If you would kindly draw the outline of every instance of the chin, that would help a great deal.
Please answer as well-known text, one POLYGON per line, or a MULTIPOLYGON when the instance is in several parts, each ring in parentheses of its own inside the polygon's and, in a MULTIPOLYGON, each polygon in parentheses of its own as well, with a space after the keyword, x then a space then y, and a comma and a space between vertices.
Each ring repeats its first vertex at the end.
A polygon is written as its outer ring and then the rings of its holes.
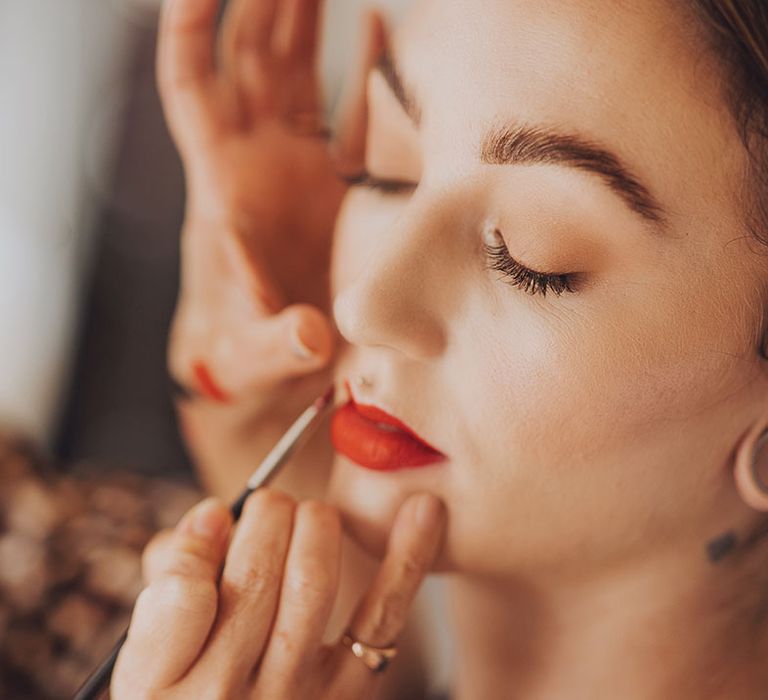
POLYGON ((364 517, 357 513, 351 512, 345 507, 337 503, 342 518, 343 528, 347 534, 365 553, 378 560, 383 560, 386 552, 387 540, 389 528, 364 517))
POLYGON ((380 559, 384 556, 388 537, 398 509, 408 496, 408 492, 402 490, 389 473, 379 473, 364 469, 342 456, 337 454, 334 459, 328 490, 328 500, 340 510, 345 532, 369 554, 380 559))
MULTIPOLYGON (((411 494, 425 489, 411 482, 411 474, 404 472, 378 472, 362 468, 337 453, 334 459, 328 490, 327 498, 340 512, 345 532, 368 554, 380 560, 384 557, 390 532, 398 510, 411 494)), ((451 567, 446 564, 444 550, 432 571, 448 571, 451 567)))

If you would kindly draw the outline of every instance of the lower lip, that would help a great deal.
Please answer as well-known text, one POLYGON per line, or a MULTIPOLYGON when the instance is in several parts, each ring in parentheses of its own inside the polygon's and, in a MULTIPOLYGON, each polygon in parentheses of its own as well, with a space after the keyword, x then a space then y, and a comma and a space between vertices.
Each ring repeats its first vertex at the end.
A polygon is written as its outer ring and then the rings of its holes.
POLYGON ((193 371, 200 391, 209 398, 222 403, 229 403, 231 398, 220 388, 214 380, 205 364, 198 362, 193 365, 193 371))
POLYGON ((362 415, 356 408, 354 402, 350 401, 335 412, 331 422, 331 439, 336 451, 362 467, 378 471, 390 471, 427 466, 445 460, 445 456, 407 433, 397 429, 385 429, 376 422, 362 415))

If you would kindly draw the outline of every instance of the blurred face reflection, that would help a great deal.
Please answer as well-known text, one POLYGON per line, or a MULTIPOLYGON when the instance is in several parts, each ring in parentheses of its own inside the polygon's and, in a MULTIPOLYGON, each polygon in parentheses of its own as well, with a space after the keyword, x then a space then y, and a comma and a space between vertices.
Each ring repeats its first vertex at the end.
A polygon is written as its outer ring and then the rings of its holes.
POLYGON ((502 574, 514 571, 567 575, 644 557, 652 547, 702 546, 722 498, 730 450, 748 423, 755 404, 756 344, 763 273, 745 230, 738 196, 744 165, 742 151, 719 90, 718 64, 704 53, 695 23, 674 2, 597 0, 423 0, 392 39, 389 62, 370 75, 369 182, 350 191, 337 225, 332 274, 335 319, 345 342, 337 381, 363 374, 373 382, 355 397, 392 412, 448 457, 442 464, 384 473, 364 469, 340 454, 333 465, 332 493, 367 548, 379 550, 397 506, 413 491, 429 489, 447 501, 450 525, 441 568, 502 574))

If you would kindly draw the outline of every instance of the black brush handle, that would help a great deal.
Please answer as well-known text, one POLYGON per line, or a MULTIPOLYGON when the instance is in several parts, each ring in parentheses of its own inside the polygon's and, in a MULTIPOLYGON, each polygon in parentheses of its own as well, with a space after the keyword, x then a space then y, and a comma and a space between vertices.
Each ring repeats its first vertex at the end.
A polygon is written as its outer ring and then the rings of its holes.
POLYGON ((250 494, 256 489, 248 487, 243 490, 238 499, 231 504, 230 509, 234 522, 237 522, 240 518, 245 502, 250 494))
POLYGON ((107 657, 93 673, 88 678, 75 695, 73 700, 95 700, 100 697, 104 690, 108 687, 115 664, 119 653, 127 637, 127 629, 121 636, 107 657))

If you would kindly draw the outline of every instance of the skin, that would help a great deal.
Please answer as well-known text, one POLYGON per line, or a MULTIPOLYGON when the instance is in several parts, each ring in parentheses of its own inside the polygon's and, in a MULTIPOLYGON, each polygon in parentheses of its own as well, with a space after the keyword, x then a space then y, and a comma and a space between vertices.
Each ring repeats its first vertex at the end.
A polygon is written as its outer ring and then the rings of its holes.
POLYGON ((365 397, 392 410, 451 458, 450 464, 390 477, 353 469, 341 458, 335 468, 336 492, 344 508, 382 526, 402 492, 425 486, 456 505, 444 557, 446 567, 495 574, 503 567, 545 577, 579 577, 658 554, 663 547, 696 546, 732 521, 741 506, 727 469, 733 449, 760 403, 762 370, 753 338, 760 319, 754 296, 765 287, 763 265, 741 228, 744 213, 732 185, 745 163, 714 80, 699 82, 694 96, 689 85, 713 69, 681 39, 664 2, 640 10, 586 3, 489 3, 487 12, 470 12, 464 2, 421 4, 397 36, 394 52, 424 114, 421 128, 412 127, 378 73, 371 78, 368 168, 377 175, 419 182, 416 193, 396 196, 357 190, 349 194, 337 231, 333 273, 335 319, 348 345, 337 376, 365 374, 377 387, 365 397), (484 132, 497 121, 560 125, 608 145, 640 174, 669 213, 668 232, 658 236, 595 176, 564 167, 480 165, 477 158, 484 132), (534 297, 510 286, 486 269, 479 242, 487 222, 498 226, 512 255, 535 269, 581 273, 585 280, 577 293, 534 297), (542 524, 522 539, 516 534, 530 521, 542 524), (630 42, 625 27, 645 38, 630 42), (600 10, 601 28, 594 29, 594 12, 600 10), (522 66, 511 76, 501 66, 522 66))
MULTIPOLYGON (((412 496, 427 491, 447 507, 447 532, 435 550, 441 527, 409 530, 409 547, 425 553, 407 585, 384 566, 379 600, 410 600, 426 566, 449 573, 457 645, 456 698, 501 698, 750 699, 764 695, 766 654, 764 538, 714 563, 707 554, 707 543, 728 531, 742 543, 764 518, 768 497, 749 476, 753 447, 768 422, 766 361, 757 352, 766 291, 765 260, 745 229, 745 157, 723 95, 727 78, 695 21, 669 1, 561 0, 421 0, 392 38, 390 50, 421 117, 416 125, 379 71, 366 71, 365 167, 375 176, 414 184, 395 195, 355 187, 345 193, 330 251, 330 288, 326 301, 296 288, 277 303, 243 315, 233 275, 189 267, 170 362, 182 379, 196 353, 215 358, 214 341, 245 334, 260 339, 247 353, 230 350, 229 371, 217 374, 225 389, 251 406, 182 406, 181 420, 204 473, 220 492, 232 492, 253 463, 254 443, 242 437, 262 406, 323 367, 337 383, 361 373, 373 382, 355 397, 394 413, 449 457, 443 465, 385 474, 366 471, 337 455, 333 460, 327 497, 347 532, 372 555, 382 557, 412 496), (660 203, 665 226, 660 234, 596 175, 564 166, 481 164, 479 154, 488 130, 506 123, 555 126, 614 151, 660 203), (511 255, 534 269, 579 275, 575 293, 529 295, 489 269, 482 241, 497 228, 511 255), (286 324, 302 299, 318 306, 298 310, 310 315, 321 351, 302 366, 298 356, 268 377, 251 376, 257 355, 288 358, 286 324), (217 304, 203 291, 205 275, 223 293, 217 304), (238 388, 239 366, 250 380, 238 388)), ((193 190, 185 235, 188 260, 202 254, 205 231, 230 229, 241 244, 228 259, 247 278, 257 270, 249 213, 242 201, 273 202, 251 183, 253 199, 193 190)), ((135 640, 120 657, 115 688, 134 688, 153 629, 180 629, 183 615, 155 620, 168 600, 148 593, 135 640)), ((207 657, 193 661, 211 625, 235 625, 209 604, 185 666, 172 653, 154 663, 175 666, 176 682, 190 664, 197 688, 221 683, 207 657)), ((203 551, 193 579, 205 581, 213 601, 232 594, 214 579, 225 545, 203 551)), ((286 548, 253 531, 236 556, 258 567, 286 548)), ((297 665, 289 655, 270 677, 326 679, 329 667, 297 665)), ((255 645, 234 635, 223 656, 255 663, 273 640, 255 645)), ((367 642, 384 644, 402 628, 406 605, 401 605, 384 635, 363 624, 367 642)), ((184 165, 193 184, 198 153, 211 145, 192 129, 184 165)), ((149 591, 180 575, 175 566, 149 568, 149 591)), ((177 538, 153 549, 169 561, 189 548, 177 538)), ((360 142, 344 150, 346 166, 361 164, 360 142)), ((325 610, 340 584, 330 576, 319 606, 325 610)), ((280 231, 265 224, 258 235, 279 240, 280 231)), ((227 159, 205 169, 239 172, 227 159)), ((279 498, 261 506, 276 518, 279 498)), ((298 482, 320 461, 293 472, 298 482)), ((256 621, 277 614, 273 603, 256 621)))
POLYGON ((438 568, 463 573, 455 587, 460 659, 458 697, 753 697, 764 684, 765 628, 753 629, 765 570, 715 570, 704 554, 705 543, 728 528, 746 535, 767 506, 751 487, 733 458, 744 434, 765 416, 765 363, 756 352, 766 267, 743 228, 745 204, 739 197, 745 158, 721 92, 722 72, 687 17, 664 2, 482 2, 455 2, 420 2, 393 41, 393 54, 422 122, 415 126, 379 73, 369 81, 371 120, 366 165, 376 177, 418 183, 418 190, 398 195, 358 190, 348 196, 338 225, 333 260, 334 317, 346 342, 337 376, 366 375, 375 387, 356 398, 387 408, 450 457, 447 464, 395 474, 373 474, 339 457, 334 464, 331 493, 359 540, 379 551, 396 506, 406 494, 426 488, 447 503, 451 522, 438 568), (632 167, 666 210, 666 233, 656 234, 597 177, 564 167, 483 165, 477 155, 489 127, 511 121, 560 126, 606 145, 632 167), (531 297, 485 270, 479 241, 488 222, 500 228, 511 254, 535 269, 582 273, 584 283, 577 293, 531 297), (728 600, 741 597, 742 606, 724 613, 728 600), (664 647, 666 639, 687 639, 684 646, 664 647), (738 671, 745 687, 732 686, 738 671))
MULTIPOLYGON (((383 39, 382 21, 375 13, 364 17, 360 47, 331 149, 322 130, 304 122, 299 130, 288 117, 317 107, 314 45, 321 2, 314 0, 239 0, 229 3, 221 31, 217 33, 218 0, 172 0, 163 4, 158 51, 158 82, 168 123, 184 164, 188 195, 182 242, 182 282, 169 347, 169 369, 188 397, 178 404, 181 427, 206 487, 221 498, 232 500, 255 465, 304 406, 327 388, 333 331, 322 310, 328 308, 327 269, 333 220, 346 187, 337 172, 356 167, 364 150, 366 77, 383 39)), ((329 463, 328 442, 315 440, 302 450, 299 464, 248 500, 236 529, 221 499, 208 500, 189 513, 175 530, 159 533, 144 553, 146 587, 136 604, 128 636, 112 676, 111 695, 116 698, 174 697, 305 698, 411 697, 419 689, 419 656, 409 652, 407 616, 414 596, 441 543, 445 520, 444 506, 430 493, 404 502, 400 523, 392 528, 388 557, 374 562, 343 538, 337 509, 310 497, 322 492, 329 463), (403 656, 386 675, 375 675, 339 641, 343 630, 378 647, 390 646, 397 638, 403 656)))
MULTIPOLYGON (((215 497, 201 503, 184 517, 163 547, 147 563, 151 583, 140 594, 133 612, 127 639, 116 664, 111 687, 112 697, 139 698, 177 698, 200 697, 235 698, 303 698, 338 699, 367 697, 378 691, 382 676, 373 673, 341 645, 323 645, 324 631, 332 613, 340 569, 341 527, 337 510, 320 501, 306 500, 297 505, 292 497, 274 489, 262 489, 248 498, 235 531, 225 505, 215 497), (255 556, 253 542, 258 541, 261 549, 255 556)), ((389 552, 349 623, 351 634, 383 647, 401 631, 410 602, 436 555, 445 518, 444 508, 434 496, 426 494, 407 500, 392 531, 389 552)))

